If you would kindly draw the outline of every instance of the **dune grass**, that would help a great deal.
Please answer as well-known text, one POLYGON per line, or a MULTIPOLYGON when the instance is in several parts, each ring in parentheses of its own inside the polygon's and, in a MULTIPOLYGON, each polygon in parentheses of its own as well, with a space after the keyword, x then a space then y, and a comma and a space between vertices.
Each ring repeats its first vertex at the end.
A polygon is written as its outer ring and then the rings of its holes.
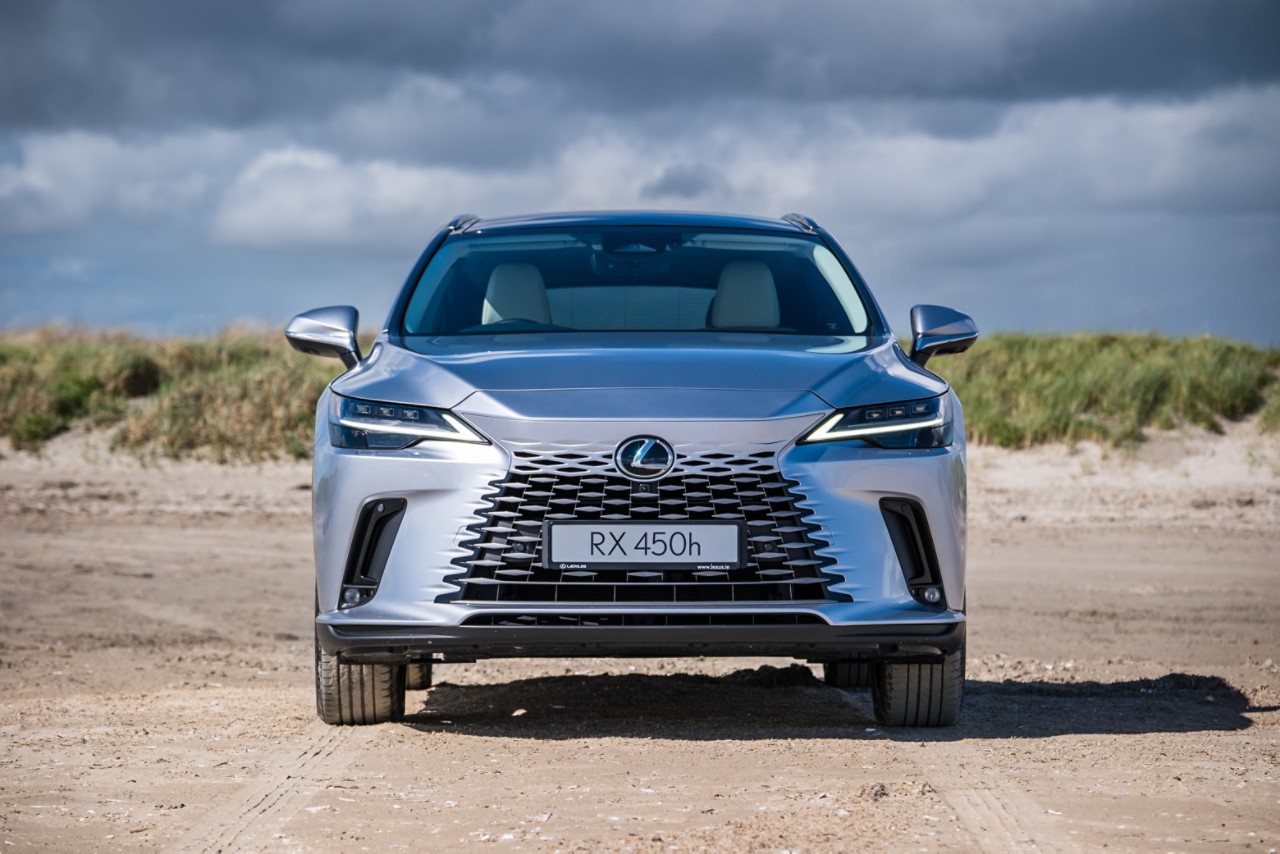
MULTIPOLYGON (((113 430, 113 446, 144 456, 197 456, 224 461, 309 457, 315 402, 329 380, 342 370, 338 361, 306 357, 291 350, 278 332, 232 330, 213 338, 153 340, 134 336, 58 329, 0 334, 0 431, 20 450, 38 451, 45 441, 79 423, 113 430)), ((989 335, 965 355, 934 359, 929 366, 954 384, 964 404, 970 441, 1018 448, 1054 441, 1096 440, 1117 445, 1140 441, 1145 430, 1192 424, 1219 431, 1224 423, 1257 414, 1264 429, 1280 430, 1280 352, 1208 337, 1177 339, 1145 334, 989 335)))
POLYGON ((0 429, 18 449, 37 450, 48 439, 79 421, 114 427, 113 446, 145 455, 177 457, 197 454, 221 461, 310 456, 315 402, 329 380, 342 370, 338 361, 310 358, 292 351, 278 333, 230 331, 209 339, 150 340, 127 335, 43 329, 37 331, 0 336, 0 429))
POLYGON ((1210 337, 1177 339, 1151 334, 1084 333, 1068 335, 1034 335, 1002 333, 982 339, 965 355, 934 359, 928 366, 952 382, 964 405, 970 440, 1010 447, 1023 447, 1053 441, 1096 440, 1116 445, 1140 440, 1144 430, 1192 424, 1220 433, 1224 421, 1236 421, 1261 411, 1264 428, 1280 428, 1280 352, 1210 337))

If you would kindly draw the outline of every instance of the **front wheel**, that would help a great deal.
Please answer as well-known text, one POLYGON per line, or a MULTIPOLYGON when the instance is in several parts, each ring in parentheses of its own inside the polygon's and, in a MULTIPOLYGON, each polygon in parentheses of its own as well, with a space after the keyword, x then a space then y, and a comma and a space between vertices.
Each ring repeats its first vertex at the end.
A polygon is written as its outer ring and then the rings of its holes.
POLYGON ((321 646, 317 637, 315 647, 316 704, 319 717, 327 723, 337 725, 366 725, 398 720, 404 715, 406 671, 405 664, 348 664, 339 662, 336 655, 326 652, 321 646))
POLYGON ((956 722, 963 700, 965 672, 965 651, 963 646, 939 663, 904 663, 880 662, 875 665, 871 686, 875 718, 883 726, 906 727, 938 727, 951 726, 956 722))

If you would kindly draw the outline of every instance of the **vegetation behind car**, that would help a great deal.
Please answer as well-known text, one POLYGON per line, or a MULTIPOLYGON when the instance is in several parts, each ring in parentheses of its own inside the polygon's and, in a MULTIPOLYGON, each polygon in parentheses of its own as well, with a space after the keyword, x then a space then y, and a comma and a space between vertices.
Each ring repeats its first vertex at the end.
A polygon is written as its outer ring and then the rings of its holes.
MULTIPOLYGON (((113 446, 144 457, 200 456, 223 462, 309 457, 315 402, 341 365, 308 358, 279 344, 277 331, 232 329, 211 337, 156 339, 127 334, 48 327, 0 334, 0 431, 19 450, 38 452, 45 441, 77 425, 113 429, 113 446)), ((965 359, 931 363, 964 400, 969 441, 1012 447, 1093 440, 1121 447, 1141 440, 1144 431, 1193 424, 1213 431, 1258 413, 1262 430, 1280 430, 1280 351, 1211 337, 1175 338, 1155 334, 1090 332, 1070 334, 995 333, 979 341, 965 359)))

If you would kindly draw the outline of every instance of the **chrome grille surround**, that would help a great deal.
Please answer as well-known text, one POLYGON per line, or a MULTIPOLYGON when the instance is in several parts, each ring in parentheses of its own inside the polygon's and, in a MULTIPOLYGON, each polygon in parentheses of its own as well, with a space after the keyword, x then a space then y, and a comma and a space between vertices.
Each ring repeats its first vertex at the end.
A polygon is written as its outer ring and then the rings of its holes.
POLYGON ((436 601, 469 604, 543 603, 547 604, 664 603, 778 603, 815 604, 849 600, 827 588, 837 578, 822 571, 836 561, 820 551, 829 544, 818 537, 797 482, 785 479, 779 470, 776 450, 761 450, 761 445, 717 446, 678 445, 674 469, 657 481, 640 483, 623 476, 613 463, 614 446, 522 442, 506 443, 513 459, 507 477, 495 482, 479 521, 467 529, 473 536, 462 544, 469 554, 452 561, 461 571, 444 579, 458 586, 458 592, 441 595, 436 601), (557 520, 646 521, 738 521, 746 524, 747 558, 738 570, 697 571, 656 566, 629 569, 561 572, 542 565, 543 522, 557 520))

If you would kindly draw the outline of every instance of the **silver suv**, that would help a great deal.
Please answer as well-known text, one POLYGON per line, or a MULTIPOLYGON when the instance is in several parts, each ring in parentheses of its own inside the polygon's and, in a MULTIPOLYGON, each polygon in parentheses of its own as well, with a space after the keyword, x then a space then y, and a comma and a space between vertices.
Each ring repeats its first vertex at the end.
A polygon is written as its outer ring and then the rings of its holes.
POLYGON ((965 436, 961 406, 947 383, 924 367, 932 355, 965 351, 978 336, 972 320, 947 308, 915 306, 911 355, 906 355, 854 266, 829 234, 806 217, 763 218, 647 212, 563 214, 488 220, 458 216, 430 240, 367 355, 359 353, 356 309, 335 306, 303 313, 288 325, 286 337, 300 351, 341 358, 347 368, 318 400, 314 456, 317 705, 321 719, 334 724, 376 723, 403 715, 406 691, 428 687, 433 663, 520 656, 788 656, 824 665, 826 681, 841 688, 871 686, 876 717, 886 726, 952 725, 961 707, 965 658, 965 436))

